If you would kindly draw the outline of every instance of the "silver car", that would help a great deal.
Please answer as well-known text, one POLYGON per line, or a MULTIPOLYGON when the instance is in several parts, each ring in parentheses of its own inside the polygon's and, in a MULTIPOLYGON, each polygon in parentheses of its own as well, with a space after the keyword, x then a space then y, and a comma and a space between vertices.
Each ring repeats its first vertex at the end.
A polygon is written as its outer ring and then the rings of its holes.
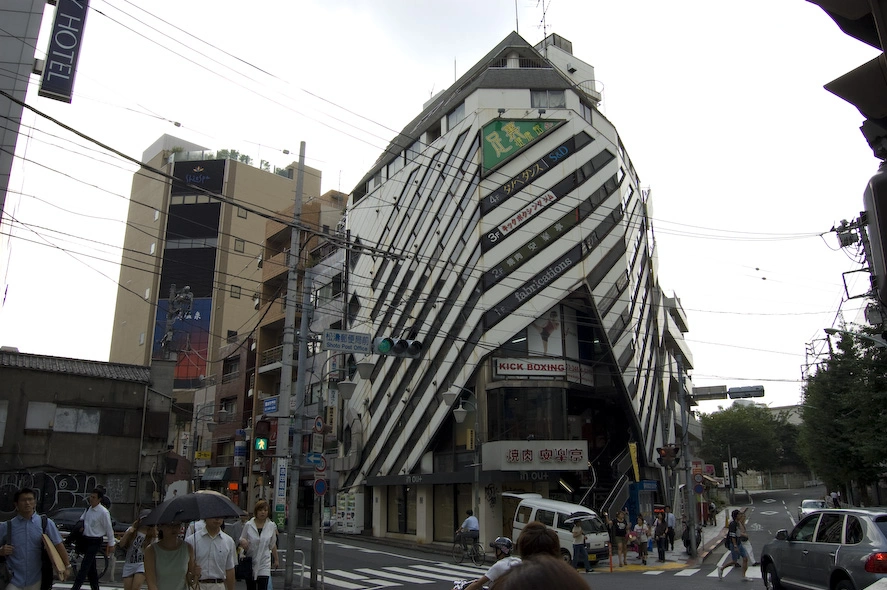
POLYGON ((825 500, 819 499, 804 499, 798 507, 798 520, 803 519, 804 516, 813 512, 827 508, 825 500))
POLYGON ((862 590, 881 579, 887 577, 887 508, 867 509, 825 509, 808 515, 798 523, 790 533, 784 529, 777 532, 775 539, 763 547, 760 559, 763 579, 767 590, 780 590, 784 588, 802 588, 806 590, 862 590))

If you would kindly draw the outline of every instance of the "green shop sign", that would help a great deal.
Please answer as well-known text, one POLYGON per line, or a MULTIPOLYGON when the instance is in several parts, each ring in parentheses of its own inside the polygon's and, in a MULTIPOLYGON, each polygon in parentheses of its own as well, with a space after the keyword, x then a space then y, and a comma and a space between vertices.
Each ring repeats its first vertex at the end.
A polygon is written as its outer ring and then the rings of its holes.
POLYGON ((483 167, 485 172, 490 171, 511 158, 541 137, 562 124, 564 120, 510 120, 496 119, 485 126, 482 131, 483 147, 483 167))

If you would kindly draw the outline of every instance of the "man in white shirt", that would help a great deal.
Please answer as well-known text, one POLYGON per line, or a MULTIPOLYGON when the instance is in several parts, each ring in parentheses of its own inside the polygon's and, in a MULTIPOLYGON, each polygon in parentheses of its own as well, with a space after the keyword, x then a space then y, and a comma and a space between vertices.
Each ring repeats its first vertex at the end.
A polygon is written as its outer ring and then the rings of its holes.
POLYGON ((220 518, 204 518, 205 529, 198 529, 186 538, 186 542, 193 546, 196 565, 196 574, 199 581, 201 590, 235 590, 235 579, 234 570, 236 559, 236 548, 234 540, 220 529, 224 520, 220 518))
POLYGON ((467 517, 457 531, 463 550, 467 550, 468 546, 473 545, 479 538, 479 520, 473 515, 473 511, 470 509, 466 511, 467 517))
POLYGON ((114 552, 115 538, 110 513, 101 503, 103 492, 98 488, 90 492, 88 499, 89 506, 83 515, 84 527, 83 535, 86 546, 86 550, 75 580, 71 590, 80 590, 84 581, 88 578, 91 590, 99 590, 99 583, 95 560, 97 554, 101 549, 104 538, 107 538, 106 555, 110 555, 114 552))

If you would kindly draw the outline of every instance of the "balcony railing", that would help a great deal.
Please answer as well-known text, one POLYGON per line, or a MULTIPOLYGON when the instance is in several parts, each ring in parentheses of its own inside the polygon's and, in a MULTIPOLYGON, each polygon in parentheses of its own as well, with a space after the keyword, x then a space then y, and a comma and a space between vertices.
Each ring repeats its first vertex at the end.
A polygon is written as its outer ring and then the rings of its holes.
POLYGON ((260 362, 260 366, 263 366, 278 362, 282 362, 282 357, 283 345, 279 345, 265 350, 261 355, 260 362))

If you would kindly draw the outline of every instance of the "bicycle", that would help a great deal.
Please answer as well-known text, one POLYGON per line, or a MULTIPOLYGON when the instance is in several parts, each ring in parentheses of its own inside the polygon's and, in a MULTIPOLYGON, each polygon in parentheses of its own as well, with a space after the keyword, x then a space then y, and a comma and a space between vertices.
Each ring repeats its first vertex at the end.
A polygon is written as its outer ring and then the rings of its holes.
MULTIPOLYGON (((72 569, 72 580, 76 577, 85 554, 77 552, 76 548, 72 545, 66 545, 69 559, 72 569)), ((98 579, 102 579, 108 569, 109 561, 103 546, 96 555, 95 562, 98 579)))
POLYGON ((461 542, 457 540, 453 546, 452 552, 454 563, 461 564, 466 557, 470 557, 471 561, 477 566, 482 566, 485 562, 485 550, 482 544, 476 542, 463 548, 461 542))

